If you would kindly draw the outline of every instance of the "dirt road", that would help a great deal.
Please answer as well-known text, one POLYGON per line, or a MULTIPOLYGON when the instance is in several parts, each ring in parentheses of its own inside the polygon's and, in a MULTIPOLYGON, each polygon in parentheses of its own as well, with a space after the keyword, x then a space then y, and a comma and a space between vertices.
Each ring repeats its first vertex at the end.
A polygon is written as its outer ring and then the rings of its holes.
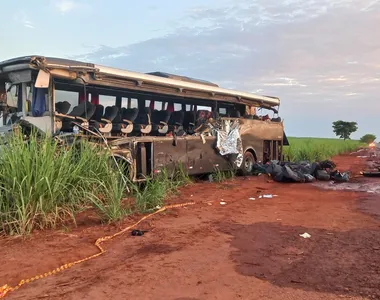
MULTIPOLYGON (((171 210, 145 221, 139 228, 150 230, 143 237, 134 237, 127 234, 105 243, 107 251, 103 256, 76 266, 57 275, 33 282, 8 295, 6 299, 144 299, 192 300, 215 299, 282 299, 380 299, 380 194, 336 190, 327 182, 325 186, 308 184, 280 184, 271 182, 264 176, 235 179, 223 184, 199 183, 182 189, 180 195, 169 200, 174 203, 192 201, 197 203, 193 206, 171 210), (271 199, 257 198, 263 194, 279 195, 271 199), (308 240, 299 236, 306 232, 312 236, 308 240)), ((1 261, 0 284, 16 284, 18 280, 48 271, 62 264, 98 252, 93 243, 97 237, 119 230, 114 226, 97 225, 97 219, 85 219, 76 230, 35 234, 30 240, 2 239, 0 253, 1 261)), ((367 160, 353 155, 334 158, 341 170, 351 170, 357 175, 367 160)), ((380 180, 359 178, 350 183, 360 186, 378 184, 380 180)), ((133 220, 129 218, 119 228, 131 224, 133 220)))

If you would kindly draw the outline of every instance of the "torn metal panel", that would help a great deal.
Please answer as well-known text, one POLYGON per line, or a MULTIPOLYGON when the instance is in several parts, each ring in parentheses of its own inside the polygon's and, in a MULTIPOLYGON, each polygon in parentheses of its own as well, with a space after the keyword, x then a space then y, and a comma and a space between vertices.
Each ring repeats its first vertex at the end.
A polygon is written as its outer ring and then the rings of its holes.
POLYGON ((217 141, 216 147, 219 152, 222 156, 233 155, 237 155, 234 160, 234 164, 238 167, 240 167, 243 161, 243 149, 242 142, 240 134, 240 125, 238 120, 230 121, 232 120, 222 120, 218 125, 219 128, 215 127, 214 126, 213 131, 216 131, 217 141))

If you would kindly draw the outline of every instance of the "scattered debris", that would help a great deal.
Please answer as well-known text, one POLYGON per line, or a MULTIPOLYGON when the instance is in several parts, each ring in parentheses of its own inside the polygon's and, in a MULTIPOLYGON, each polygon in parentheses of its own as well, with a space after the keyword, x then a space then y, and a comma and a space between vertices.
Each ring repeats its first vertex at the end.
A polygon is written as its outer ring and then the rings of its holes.
POLYGON ((362 174, 362 175, 366 177, 380 177, 380 171, 365 171, 360 173, 362 174))
POLYGON ((302 234, 300 234, 300 237, 302 237, 306 239, 307 238, 311 238, 311 235, 306 232, 302 234))
POLYGON ((131 235, 134 236, 143 236, 144 234, 145 233, 149 231, 143 230, 132 230, 131 235))
POLYGON ((330 172, 330 177, 336 182, 348 182, 350 178, 349 174, 348 172, 342 173, 336 170, 331 173, 330 172))
POLYGON ((270 199, 274 197, 278 197, 278 195, 266 194, 262 195, 261 195, 257 198, 261 199, 262 198, 266 198, 270 199))
POLYGON ((255 200, 257 199, 252 197, 250 198, 248 199, 250 200, 255 200))
POLYGON ((212 174, 209 174, 208 178, 209 182, 214 182, 214 178, 212 174))
POLYGON ((222 205, 226 205, 226 202, 221 201, 220 204, 222 205))

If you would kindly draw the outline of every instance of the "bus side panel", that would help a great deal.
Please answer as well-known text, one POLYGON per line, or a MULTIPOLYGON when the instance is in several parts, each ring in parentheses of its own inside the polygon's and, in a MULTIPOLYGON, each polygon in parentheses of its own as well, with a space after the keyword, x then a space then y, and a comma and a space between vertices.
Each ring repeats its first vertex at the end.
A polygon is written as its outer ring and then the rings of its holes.
POLYGON ((153 161, 154 159, 153 167, 154 173, 157 173, 157 169, 158 170, 166 169, 169 174, 174 171, 175 167, 182 163, 184 169, 186 169, 187 162, 186 143, 186 139, 179 137, 177 140, 176 145, 174 145, 174 140, 171 138, 164 138, 161 140, 158 139, 154 141, 153 154, 153 161))
POLYGON ((228 160, 218 153, 219 152, 215 149, 216 145, 216 137, 205 137, 205 144, 200 136, 194 137, 188 136, 190 137, 186 137, 187 143, 188 162, 189 170, 189 174, 196 174, 209 173, 214 172, 216 167, 220 170, 228 170, 230 167, 228 160))
POLYGON ((240 133, 242 140, 243 148, 245 152, 248 149, 254 149, 257 157, 257 161, 263 161, 264 151, 264 141, 282 141, 283 135, 283 124, 281 123, 269 122, 257 120, 241 119, 241 126, 240 133))
POLYGON ((242 142, 243 146, 243 151, 245 152, 248 150, 254 150, 256 156, 256 160, 259 162, 263 161, 264 145, 264 144, 263 140, 257 138, 251 134, 246 133, 241 135, 242 142))

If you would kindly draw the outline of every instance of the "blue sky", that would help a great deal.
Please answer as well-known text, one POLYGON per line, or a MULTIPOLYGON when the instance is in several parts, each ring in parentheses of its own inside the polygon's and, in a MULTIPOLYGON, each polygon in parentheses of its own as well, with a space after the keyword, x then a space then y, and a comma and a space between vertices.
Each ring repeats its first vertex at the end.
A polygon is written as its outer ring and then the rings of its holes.
POLYGON ((116 0, 112 1, 45 0, 35 1, 14 0, 1 3, 2 11, 6 11, 0 24, 0 60, 17 56, 35 54, 66 57, 143 72, 160 70, 214 81, 224 87, 281 97, 281 115, 284 119, 287 133, 293 136, 312 136, 333 137, 331 122, 338 119, 359 122, 359 131, 352 137, 359 137, 366 133, 374 133, 380 137, 380 42, 377 31, 380 20, 380 0, 230 0, 155 1, 149 0, 137 2, 116 0))

